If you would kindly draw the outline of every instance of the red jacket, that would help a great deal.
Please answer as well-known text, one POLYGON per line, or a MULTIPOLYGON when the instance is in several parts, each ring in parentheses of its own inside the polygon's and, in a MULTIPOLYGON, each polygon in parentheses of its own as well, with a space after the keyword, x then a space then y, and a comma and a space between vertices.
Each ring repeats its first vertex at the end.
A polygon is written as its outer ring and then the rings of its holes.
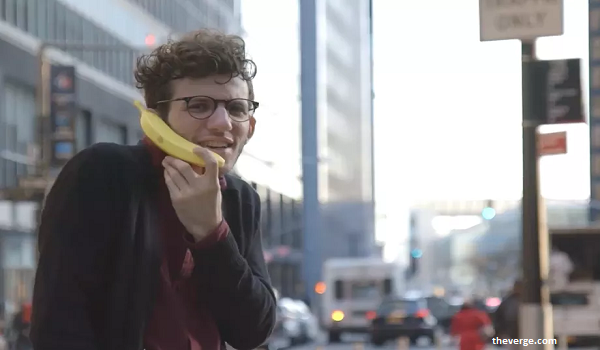
POLYGON ((453 317, 451 325, 451 335, 460 337, 460 350, 482 350, 485 346, 485 342, 482 336, 482 328, 486 326, 491 325, 491 321, 485 312, 472 308, 464 308, 453 317))

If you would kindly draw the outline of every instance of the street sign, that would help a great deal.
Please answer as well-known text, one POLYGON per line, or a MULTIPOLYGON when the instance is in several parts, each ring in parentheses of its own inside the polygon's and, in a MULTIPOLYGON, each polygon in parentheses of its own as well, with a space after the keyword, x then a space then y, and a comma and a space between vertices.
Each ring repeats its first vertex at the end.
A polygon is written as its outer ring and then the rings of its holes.
POLYGON ((555 133, 538 134, 538 155, 541 156, 567 154, 567 132, 557 132, 555 133))
POLYGON ((65 164, 75 153, 75 122, 77 117, 78 111, 76 95, 76 74, 74 66, 61 66, 51 65, 50 84, 50 93, 51 115, 50 115, 52 139, 51 160, 51 166, 59 167, 65 164))
POLYGON ((531 40, 538 37, 563 35, 563 0, 479 0, 480 24, 480 41, 487 41, 517 39, 524 40, 531 40))
POLYGON ((531 96, 532 106, 532 111, 536 120, 543 124, 552 124, 581 123, 585 122, 585 117, 583 111, 582 89, 580 59, 569 59, 565 60, 534 61, 529 63, 532 74, 531 90, 528 92, 531 96))

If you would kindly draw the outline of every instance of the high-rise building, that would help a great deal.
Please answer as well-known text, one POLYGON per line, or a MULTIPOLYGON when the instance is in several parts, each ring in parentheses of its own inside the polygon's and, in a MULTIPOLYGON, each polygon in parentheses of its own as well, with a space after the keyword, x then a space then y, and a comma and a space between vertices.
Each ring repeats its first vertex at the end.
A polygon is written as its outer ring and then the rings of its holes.
POLYGON ((301 72, 303 179, 304 183, 305 275, 308 295, 312 293, 312 287, 319 280, 323 257, 371 256, 377 251, 374 234, 373 148, 372 77, 372 23, 371 0, 330 0, 324 1, 304 0, 300 2, 301 72))
MULTIPOLYGON (((77 76, 75 82, 79 114, 76 124, 77 149, 82 149, 96 142, 137 143, 141 136, 137 111, 132 105, 132 101, 142 99, 141 94, 134 88, 133 73, 136 58, 140 53, 178 33, 208 27, 232 33, 241 33, 241 20, 239 0, 39 0, 0 0, 0 190, 17 186, 18 178, 28 174, 27 156, 36 139, 36 88, 38 84, 38 54, 43 42, 57 44, 63 48, 47 47, 44 56, 53 64, 75 66, 77 76)), ((30 299, 35 268, 34 203, 18 203, 0 200, 0 303, 7 314, 14 313, 17 303, 30 299)))

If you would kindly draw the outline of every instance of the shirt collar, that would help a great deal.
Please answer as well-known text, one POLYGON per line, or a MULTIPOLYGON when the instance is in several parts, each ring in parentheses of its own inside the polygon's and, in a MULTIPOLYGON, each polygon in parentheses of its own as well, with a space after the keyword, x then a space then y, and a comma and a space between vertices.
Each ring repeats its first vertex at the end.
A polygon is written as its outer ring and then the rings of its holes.
MULTIPOLYGON (((151 141, 146 135, 141 141, 146 147, 149 151, 151 156, 153 166, 162 170, 163 169, 162 162, 167 154, 154 144, 152 140, 151 141)), ((225 176, 220 176, 219 181, 221 189, 224 190, 227 188, 227 182, 225 176)))

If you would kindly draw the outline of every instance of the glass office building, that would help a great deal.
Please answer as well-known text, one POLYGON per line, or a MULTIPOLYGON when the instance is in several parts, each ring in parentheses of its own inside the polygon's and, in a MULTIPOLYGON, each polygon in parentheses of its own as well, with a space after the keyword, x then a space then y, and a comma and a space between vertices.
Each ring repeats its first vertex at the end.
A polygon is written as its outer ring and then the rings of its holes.
POLYGON ((325 257, 364 257, 380 254, 375 239, 374 209, 372 79, 372 17, 370 0, 347 1, 343 0, 307 0, 300 2, 302 66, 303 175, 305 211, 305 279, 308 284, 305 292, 313 295, 313 285, 320 280, 322 263, 325 257))

